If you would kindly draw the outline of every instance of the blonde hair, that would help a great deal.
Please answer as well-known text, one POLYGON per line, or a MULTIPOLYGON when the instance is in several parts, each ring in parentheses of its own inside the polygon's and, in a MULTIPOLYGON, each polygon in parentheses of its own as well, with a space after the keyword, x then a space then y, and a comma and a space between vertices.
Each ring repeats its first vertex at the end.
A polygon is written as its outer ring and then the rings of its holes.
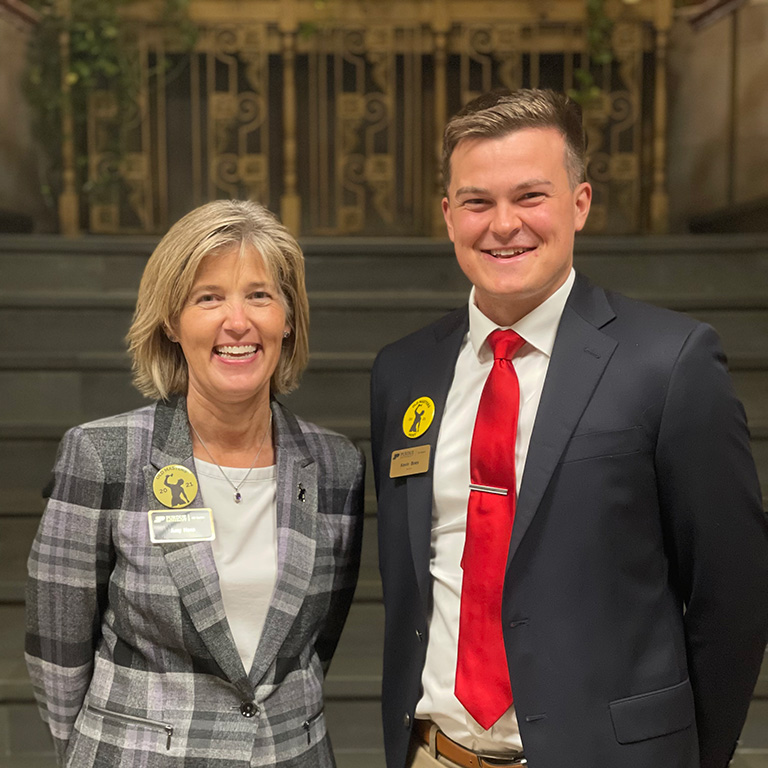
POLYGON ((527 128, 554 128, 562 135, 565 143, 565 165, 572 190, 585 179, 586 140, 582 122, 582 115, 580 106, 564 94, 548 89, 520 89, 513 91, 501 89, 478 96, 466 105, 447 122, 443 136, 442 171, 446 195, 450 182, 452 153, 461 140, 477 138, 500 138, 510 133, 527 128))
POLYGON ((258 203, 238 200, 217 200, 196 208, 173 225, 157 246, 147 263, 141 281, 135 313, 127 337, 132 363, 134 384, 143 395, 155 399, 166 399, 173 394, 185 394, 188 386, 187 364, 180 345, 167 337, 179 317, 193 285, 197 271, 205 258, 220 249, 239 245, 242 251, 250 245, 258 252, 277 287, 291 333, 284 343, 277 366, 271 380, 271 391, 283 394, 295 389, 307 364, 309 315, 303 252, 297 242, 271 212, 258 203))

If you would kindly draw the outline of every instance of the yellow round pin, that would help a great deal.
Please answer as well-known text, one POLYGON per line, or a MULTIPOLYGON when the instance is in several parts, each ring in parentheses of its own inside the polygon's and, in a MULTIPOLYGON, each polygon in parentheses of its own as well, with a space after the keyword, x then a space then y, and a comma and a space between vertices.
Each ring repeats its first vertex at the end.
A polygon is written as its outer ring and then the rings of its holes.
POLYGON ((408 408, 405 413, 403 420, 403 431, 406 437, 413 438, 417 438, 427 431, 433 420, 435 411, 435 405, 431 398, 427 397, 421 397, 414 401, 408 408))
POLYGON ((168 465, 158 471, 153 481, 153 491, 155 496, 164 506, 175 509, 185 507, 192 503, 198 492, 198 483, 194 473, 184 466, 180 465, 168 465))

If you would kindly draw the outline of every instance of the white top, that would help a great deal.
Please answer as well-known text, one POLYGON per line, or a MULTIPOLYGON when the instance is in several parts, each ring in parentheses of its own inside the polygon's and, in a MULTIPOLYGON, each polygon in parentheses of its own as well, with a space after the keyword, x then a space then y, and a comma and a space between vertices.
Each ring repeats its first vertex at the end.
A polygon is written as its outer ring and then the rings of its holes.
MULTIPOLYGON (((434 471, 430 570, 433 592, 433 608, 429 626, 429 638, 422 678, 423 695, 416 708, 416 718, 431 719, 450 738, 469 749, 490 752, 523 747, 513 705, 487 732, 474 720, 454 695, 462 579, 461 559, 464 547, 470 476, 470 451, 475 419, 482 391, 494 359, 486 338, 497 326, 476 307, 473 287, 469 301, 469 331, 460 349, 437 440, 434 471)), ((520 386, 521 402, 515 448, 516 482, 519 491, 534 423, 560 319, 575 279, 572 269, 567 281, 546 301, 511 327, 527 342, 513 360, 520 386)))
MULTIPOLYGON (((276 467, 253 468, 240 489, 242 500, 239 504, 234 501, 234 490, 221 474, 217 465, 195 458, 196 473, 204 501, 213 511, 216 538, 211 542, 226 616, 246 674, 250 671, 265 622, 277 577, 276 467)), ((234 484, 238 485, 248 472, 246 468, 222 468, 234 484)))

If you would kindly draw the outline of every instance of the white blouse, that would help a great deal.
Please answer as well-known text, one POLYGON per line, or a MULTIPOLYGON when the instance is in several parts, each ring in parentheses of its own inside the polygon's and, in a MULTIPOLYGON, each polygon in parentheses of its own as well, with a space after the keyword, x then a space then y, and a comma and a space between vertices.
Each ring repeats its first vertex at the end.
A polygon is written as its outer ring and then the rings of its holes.
MULTIPOLYGON (((195 458, 196 473, 205 504, 213 510, 215 539, 211 542, 226 616, 245 671, 249 674, 264 626, 277 577, 276 466, 254 468, 240 487, 241 503, 234 502, 234 490, 222 475, 217 465, 195 458)), ((245 468, 222 467, 225 474, 237 486, 249 471, 245 468)))

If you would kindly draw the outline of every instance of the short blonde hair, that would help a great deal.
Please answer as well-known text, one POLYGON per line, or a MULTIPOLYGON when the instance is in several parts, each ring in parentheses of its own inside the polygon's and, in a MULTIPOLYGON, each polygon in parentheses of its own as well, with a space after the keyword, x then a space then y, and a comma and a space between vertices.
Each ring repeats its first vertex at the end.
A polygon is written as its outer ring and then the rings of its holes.
POLYGON ((157 246, 147 263, 141 281, 135 313, 127 337, 132 363, 134 383, 141 393, 153 399, 165 399, 174 394, 186 394, 188 385, 187 364, 180 345, 170 340, 167 335, 175 325, 187 300, 200 265, 207 256, 223 248, 240 245, 241 250, 250 245, 258 252, 277 287, 292 334, 284 342, 277 367, 271 379, 271 392, 286 393, 296 388, 308 361, 309 310, 305 284, 305 269, 303 253, 297 242, 271 212, 258 203, 238 200, 217 200, 196 208, 173 225, 157 246))
POLYGON ((519 89, 514 91, 499 89, 481 95, 468 103, 447 122, 443 136, 442 173, 446 195, 450 183, 452 154, 459 142, 465 139, 494 139, 527 128, 554 128, 563 136, 565 144, 565 164, 571 189, 575 189, 585 178, 586 135, 583 128, 581 107, 566 95, 549 89, 519 89))

